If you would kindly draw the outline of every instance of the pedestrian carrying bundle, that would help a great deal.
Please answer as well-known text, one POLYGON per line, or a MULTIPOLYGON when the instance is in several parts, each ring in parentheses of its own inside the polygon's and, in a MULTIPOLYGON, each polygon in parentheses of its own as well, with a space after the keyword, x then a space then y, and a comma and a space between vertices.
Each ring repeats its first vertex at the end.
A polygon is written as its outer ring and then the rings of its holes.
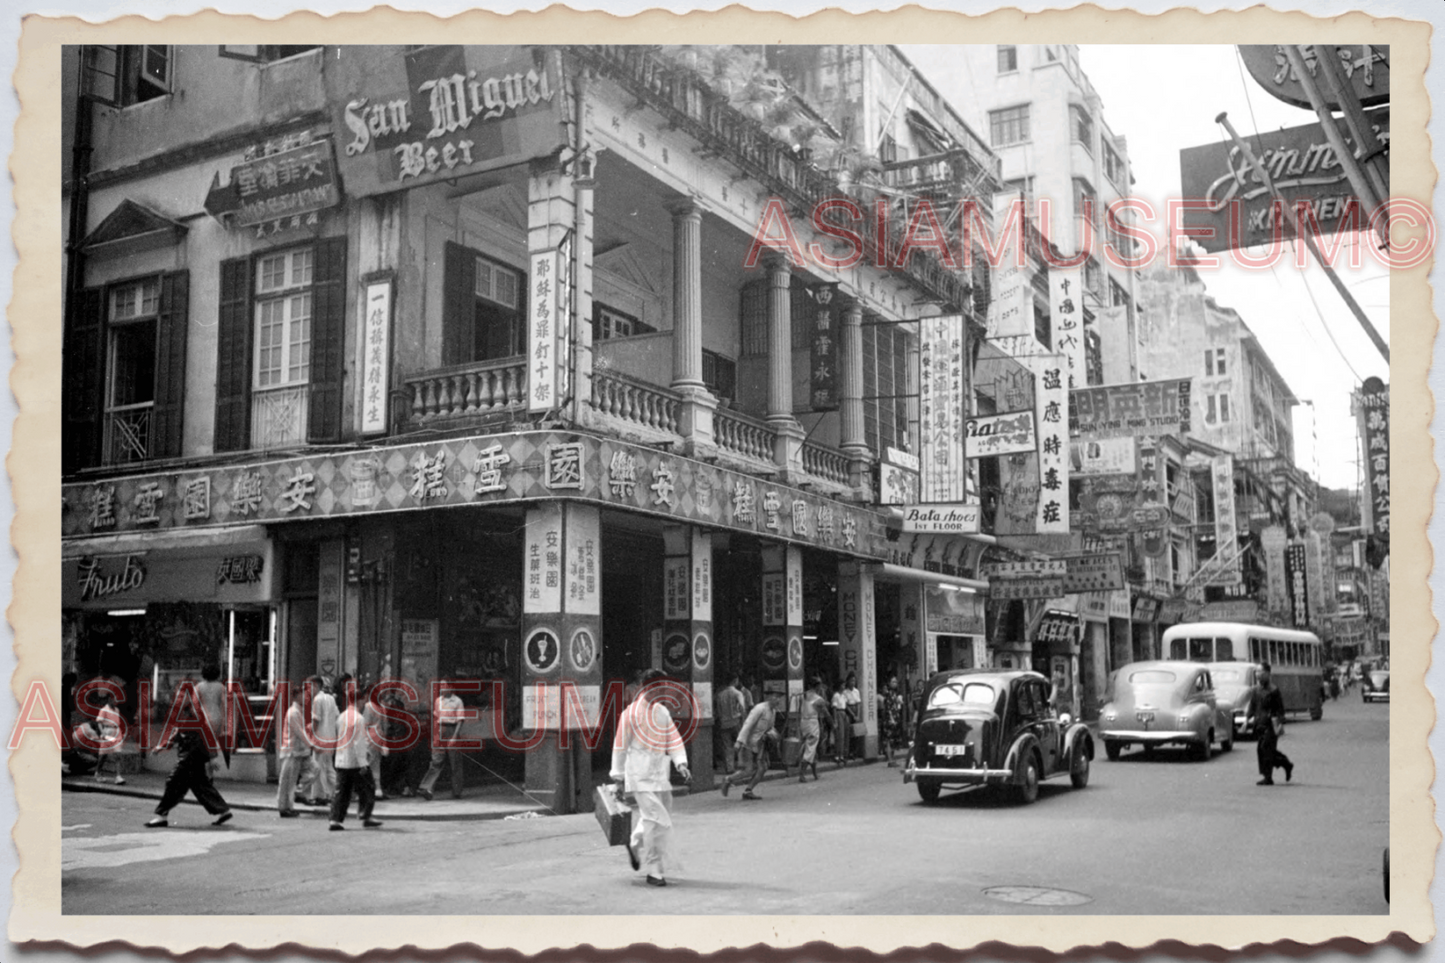
POLYGON ((596 818, 610 846, 622 845, 630 839, 633 810, 617 797, 616 786, 606 785, 594 787, 594 805, 596 818))

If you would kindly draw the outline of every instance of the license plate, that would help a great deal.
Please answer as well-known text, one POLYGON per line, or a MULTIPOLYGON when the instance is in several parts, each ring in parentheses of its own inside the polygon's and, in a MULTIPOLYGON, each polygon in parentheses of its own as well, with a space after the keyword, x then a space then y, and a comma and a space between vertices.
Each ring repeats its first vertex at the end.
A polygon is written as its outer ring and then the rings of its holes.
POLYGON ((1140 722, 1148 723, 1154 721, 1155 717, 1155 712, 1151 711, 1146 712, 1140 711, 1142 712, 1136 712, 1136 719, 1140 722))
POLYGON ((965 745, 935 745, 934 750, 935 754, 946 757, 965 756, 970 754, 969 746, 965 745))

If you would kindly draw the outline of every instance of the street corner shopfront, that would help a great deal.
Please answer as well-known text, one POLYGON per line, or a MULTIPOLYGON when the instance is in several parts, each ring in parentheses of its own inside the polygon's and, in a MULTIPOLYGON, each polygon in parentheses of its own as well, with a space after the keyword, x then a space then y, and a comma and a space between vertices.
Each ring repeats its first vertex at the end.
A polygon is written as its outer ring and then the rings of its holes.
MULTIPOLYGON (((87 510, 93 533, 62 541, 62 665, 67 681, 63 712, 73 712, 73 687, 95 678, 108 678, 124 691, 118 709, 129 725, 148 722, 156 735, 178 688, 184 682, 199 683, 208 664, 220 670, 221 681, 235 683, 255 702, 264 703, 275 679, 277 647, 276 569, 273 545, 263 526, 255 524, 160 530, 150 510, 153 488, 139 487, 122 528, 111 483, 100 483, 90 493, 87 510), (150 685, 149 718, 141 718, 141 682, 150 685)), ((240 755, 253 756, 233 766, 240 777, 265 779, 267 767, 262 748, 242 742, 240 755)))
MULTIPOLYGON (((449 677, 478 684, 463 699, 483 716, 481 729, 533 742, 524 759, 527 788, 562 812, 589 804, 592 758, 610 750, 609 699, 637 669, 658 666, 692 686, 700 716, 690 745, 695 771, 710 781, 713 679, 733 672, 800 697, 805 676, 820 671, 804 650, 805 573, 873 591, 868 565, 885 560, 885 516, 874 510, 659 450, 580 432, 524 431, 377 447, 65 485, 62 530, 66 543, 91 544, 99 535, 145 547, 243 527, 267 533, 278 576, 264 591, 279 611, 268 680, 319 672, 408 679, 429 703, 428 682, 449 677), (601 719, 603 740, 589 753, 572 729, 596 727, 601 719), (492 681, 501 682, 505 705, 491 704, 492 681)), ((214 597, 215 587, 179 583, 172 596, 214 597)), ((874 637, 871 621, 850 644, 872 656, 874 637)), ((90 609, 114 609, 119 594, 90 609)))

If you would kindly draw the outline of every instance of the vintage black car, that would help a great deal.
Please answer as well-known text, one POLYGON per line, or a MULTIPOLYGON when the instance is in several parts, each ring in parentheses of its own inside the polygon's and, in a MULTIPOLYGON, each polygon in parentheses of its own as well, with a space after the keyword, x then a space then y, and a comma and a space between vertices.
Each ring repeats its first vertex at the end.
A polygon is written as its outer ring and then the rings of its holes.
POLYGON ((935 803, 942 789, 979 785, 1008 785, 1019 803, 1028 804, 1037 798, 1039 781, 1068 773, 1074 788, 1087 786, 1095 746, 1087 726, 1061 719, 1050 700, 1050 681, 1036 672, 972 669, 940 672, 927 685, 904 780, 915 783, 924 803, 935 803))

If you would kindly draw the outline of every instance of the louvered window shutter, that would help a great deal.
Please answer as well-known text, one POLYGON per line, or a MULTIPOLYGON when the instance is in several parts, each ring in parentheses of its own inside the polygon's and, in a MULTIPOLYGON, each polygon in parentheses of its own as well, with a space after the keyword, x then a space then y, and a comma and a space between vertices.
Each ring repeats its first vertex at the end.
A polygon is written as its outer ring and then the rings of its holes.
POLYGON ((156 381, 150 456, 154 458, 173 458, 182 455, 187 335, 188 331, 188 272, 181 271, 163 275, 161 279, 157 336, 156 381))
POLYGON ((79 291, 79 303, 64 341, 63 369, 64 396, 62 400, 63 416, 63 470, 66 474, 100 463, 101 430, 105 371, 105 293, 103 287, 79 291))
POLYGON ((311 442, 332 442, 340 440, 342 433, 342 405, 345 365, 346 238, 323 238, 317 242, 314 257, 312 335, 308 437, 311 442))
POLYGON ((216 452, 242 451, 250 447, 250 404, 252 373, 252 352, 251 281, 252 273, 250 257, 222 261, 218 333, 214 446, 216 452))
POLYGON ((477 255, 474 251, 452 242, 446 242, 444 258, 443 331, 442 362, 443 366, 458 364, 473 360, 474 349, 473 344, 476 310, 477 255))

